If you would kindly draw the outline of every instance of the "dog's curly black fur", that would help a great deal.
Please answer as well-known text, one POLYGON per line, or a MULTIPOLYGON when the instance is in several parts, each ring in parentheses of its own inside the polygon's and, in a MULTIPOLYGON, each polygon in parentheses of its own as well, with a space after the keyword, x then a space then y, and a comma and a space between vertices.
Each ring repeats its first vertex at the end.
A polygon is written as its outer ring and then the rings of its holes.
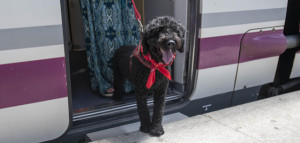
MULTIPOLYGON (((167 89, 169 84, 169 80, 156 69, 155 76, 155 82, 150 89, 146 89, 146 85, 150 71, 150 69, 142 64, 138 59, 134 57, 131 59, 132 63, 131 70, 129 66, 130 57, 132 52, 136 47, 134 46, 125 46, 120 48, 115 52, 114 61, 114 83, 113 83, 115 91, 112 99, 118 100, 122 99, 122 92, 124 81, 127 79, 135 85, 135 93, 137 102, 137 106, 140 119, 141 122, 140 131, 148 133, 157 136, 164 134, 164 131, 161 123, 162 123, 163 110, 165 105, 165 97, 167 89), (154 103, 153 116, 151 121, 147 105, 147 96, 154 93, 154 103)), ((184 35, 185 31, 184 27, 176 20, 172 18, 167 16, 162 16, 164 17, 159 17, 153 20, 145 27, 145 31, 142 36, 142 45, 144 50, 144 54, 150 53, 152 59, 154 59, 158 62, 164 62, 162 54, 161 49, 168 50, 172 50, 173 54, 177 49, 179 52, 183 52, 184 35), (169 44, 171 40, 172 44, 169 44)), ((164 67, 170 71, 170 66, 164 67)))

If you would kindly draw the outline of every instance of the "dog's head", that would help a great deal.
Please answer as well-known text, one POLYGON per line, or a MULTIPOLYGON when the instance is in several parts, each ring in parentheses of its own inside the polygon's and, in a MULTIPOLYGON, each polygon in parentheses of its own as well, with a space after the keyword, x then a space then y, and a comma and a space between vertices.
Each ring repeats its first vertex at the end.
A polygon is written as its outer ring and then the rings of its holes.
POLYGON ((143 34, 142 43, 144 50, 144 54, 150 53, 152 59, 156 60, 156 62, 161 62, 167 64, 171 63, 173 56, 173 52, 174 54, 176 49, 180 52, 184 52, 183 44, 184 46, 184 38, 185 30, 182 24, 178 21, 171 17, 166 16, 160 17, 154 19, 151 21, 146 25, 145 30, 143 34))

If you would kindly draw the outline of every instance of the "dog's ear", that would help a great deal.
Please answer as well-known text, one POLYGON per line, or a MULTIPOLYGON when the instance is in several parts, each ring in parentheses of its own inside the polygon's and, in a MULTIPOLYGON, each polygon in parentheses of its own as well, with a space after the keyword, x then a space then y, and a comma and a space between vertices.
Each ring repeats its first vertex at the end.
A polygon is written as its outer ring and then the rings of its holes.
POLYGON ((183 25, 178 21, 176 22, 174 22, 173 28, 176 28, 174 29, 176 32, 179 40, 177 41, 181 42, 177 44, 179 44, 176 50, 182 53, 184 52, 184 48, 185 36, 185 31, 186 31, 183 25))
POLYGON ((143 47, 143 54, 149 53, 147 52, 149 51, 148 48, 149 47, 146 40, 148 39, 144 36, 146 35, 143 35, 142 39, 142 43, 141 43, 143 47))
POLYGON ((180 43, 176 49, 178 51, 181 53, 185 52, 184 51, 184 39, 182 39, 180 43))
POLYGON ((153 36, 157 30, 158 29, 154 29, 150 31, 145 31, 142 37, 143 53, 144 54, 148 54, 146 53, 151 52, 151 48, 155 45, 157 41, 156 42, 156 38, 152 38, 156 36, 153 36))
POLYGON ((177 46, 176 50, 182 53, 184 52, 184 48, 185 38, 185 30, 182 25, 179 25, 177 28, 178 31, 176 32, 178 37, 177 36, 178 41, 177 39, 178 43, 178 48, 177 46))
POLYGON ((141 43, 143 47, 143 54, 145 54, 149 52, 149 47, 147 39, 148 40, 150 36, 150 33, 148 31, 144 31, 144 32, 141 38, 142 42, 141 43))

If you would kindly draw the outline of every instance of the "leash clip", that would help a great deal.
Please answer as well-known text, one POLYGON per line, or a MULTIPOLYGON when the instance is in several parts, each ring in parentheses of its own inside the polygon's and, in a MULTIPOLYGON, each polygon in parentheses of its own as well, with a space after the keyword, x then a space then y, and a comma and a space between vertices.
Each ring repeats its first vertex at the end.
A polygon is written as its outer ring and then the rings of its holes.
POLYGON ((141 21, 142 20, 138 20, 139 25, 139 29, 142 34, 144 32, 143 25, 141 21))

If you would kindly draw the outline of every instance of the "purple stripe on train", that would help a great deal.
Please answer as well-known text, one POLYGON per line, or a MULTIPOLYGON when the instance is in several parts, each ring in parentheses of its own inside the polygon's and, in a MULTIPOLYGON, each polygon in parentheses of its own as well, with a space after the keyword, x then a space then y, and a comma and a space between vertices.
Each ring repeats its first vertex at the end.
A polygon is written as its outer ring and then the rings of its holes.
POLYGON ((0 109, 10 107, 27 104, 49 100, 65 97, 68 95, 67 90, 66 72, 65 63, 65 58, 54 58, 56 59, 51 59, 34 61, 19 63, 0 65, 0 109))
POLYGON ((202 69, 220 66, 250 61, 279 55, 285 51, 287 43, 284 35, 282 30, 277 30, 275 31, 268 31, 262 32, 248 33, 243 37, 244 34, 231 35, 216 37, 207 38, 199 39, 199 44, 198 65, 197 69, 202 69), (240 60, 239 57, 239 51, 240 53, 240 60))
POLYGON ((220 66, 225 65, 233 64, 238 62, 238 58, 240 43, 242 36, 243 35, 231 35, 227 36, 222 36, 218 37, 204 38, 199 40, 199 48, 200 48, 198 56, 198 69, 202 69, 220 66))

